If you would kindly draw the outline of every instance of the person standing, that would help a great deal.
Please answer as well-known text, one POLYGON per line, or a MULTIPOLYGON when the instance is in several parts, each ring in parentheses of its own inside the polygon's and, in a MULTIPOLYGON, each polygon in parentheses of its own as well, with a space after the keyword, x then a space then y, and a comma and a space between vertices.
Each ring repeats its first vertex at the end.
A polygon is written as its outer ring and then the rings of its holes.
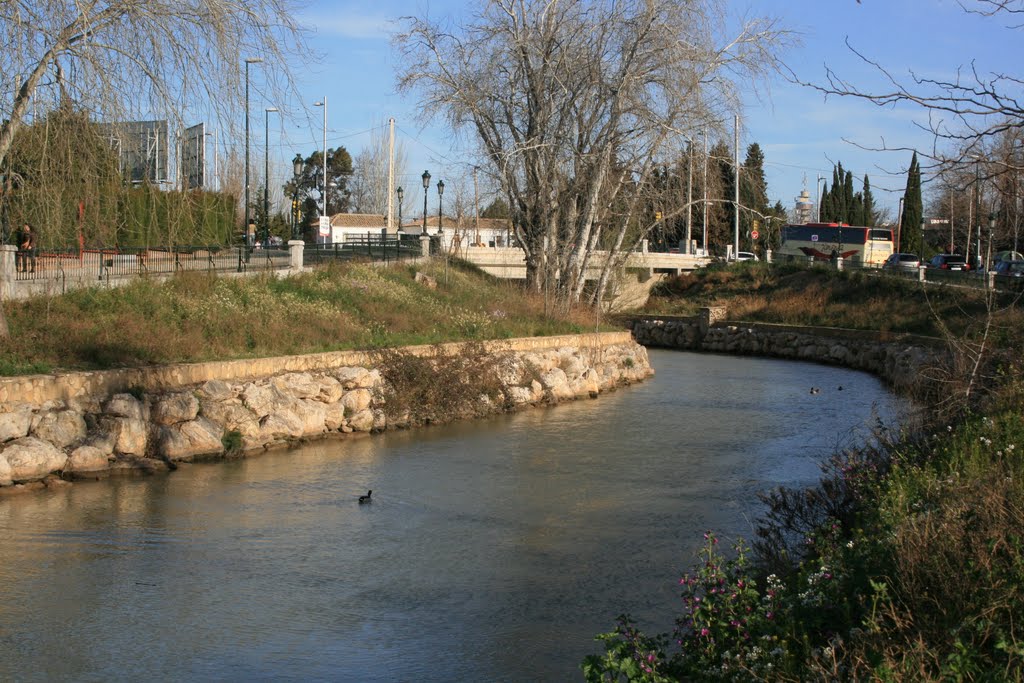
POLYGON ((19 247, 16 257, 16 269, 22 272, 29 272, 29 266, 31 266, 31 272, 35 272, 36 262, 36 234, 31 225, 27 221, 19 233, 18 242, 19 247))

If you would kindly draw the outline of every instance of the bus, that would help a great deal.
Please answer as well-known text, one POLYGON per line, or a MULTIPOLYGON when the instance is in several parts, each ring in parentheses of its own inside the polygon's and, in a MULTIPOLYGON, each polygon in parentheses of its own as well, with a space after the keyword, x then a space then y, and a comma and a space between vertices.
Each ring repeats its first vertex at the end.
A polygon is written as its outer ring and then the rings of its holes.
POLYGON ((811 258, 816 261, 828 261, 839 256, 852 265, 866 267, 880 267, 893 252, 893 234, 890 229, 855 226, 839 223, 808 223, 784 225, 781 232, 781 244, 777 253, 783 258, 791 260, 795 258, 811 258))

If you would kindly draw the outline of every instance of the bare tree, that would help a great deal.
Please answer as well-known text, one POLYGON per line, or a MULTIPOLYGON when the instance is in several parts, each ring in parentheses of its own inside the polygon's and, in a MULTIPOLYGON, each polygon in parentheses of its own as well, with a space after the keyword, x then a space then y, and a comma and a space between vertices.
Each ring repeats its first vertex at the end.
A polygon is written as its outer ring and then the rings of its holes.
MULTIPOLYGON (((748 20, 728 34, 721 0, 594 0, 489 0, 466 24, 454 27, 418 18, 406 18, 407 30, 396 38, 406 60, 399 88, 420 92, 426 117, 443 115, 455 129, 469 129, 480 146, 481 166, 501 189, 509 204, 516 236, 526 252, 529 283, 556 293, 565 302, 580 300, 588 259, 600 245, 619 255, 654 226, 636 223, 657 159, 682 136, 688 137, 738 108, 733 78, 760 76, 776 65, 776 52, 788 36, 767 19, 748 20)), ((595 297, 608 280, 603 277, 595 297)))
MULTIPOLYGON (((385 123, 373 130, 369 143, 358 153, 353 161, 353 172, 350 185, 351 201, 354 211, 360 213, 387 214, 388 192, 389 140, 388 125, 385 123)), ((401 139, 396 139, 394 149, 394 178, 405 177, 408 164, 408 154, 401 139)))
POLYGON ((0 2, 0 72, 6 82, 0 94, 0 169, 4 164, 16 134, 25 123, 31 105, 47 90, 55 102, 69 102, 97 118, 113 121, 141 115, 163 115, 179 126, 189 107, 210 112, 224 124, 237 120, 243 95, 243 59, 263 59, 270 88, 289 86, 286 55, 302 52, 302 36, 294 20, 293 0, 195 0, 189 3, 176 0, 7 0, 0 2))

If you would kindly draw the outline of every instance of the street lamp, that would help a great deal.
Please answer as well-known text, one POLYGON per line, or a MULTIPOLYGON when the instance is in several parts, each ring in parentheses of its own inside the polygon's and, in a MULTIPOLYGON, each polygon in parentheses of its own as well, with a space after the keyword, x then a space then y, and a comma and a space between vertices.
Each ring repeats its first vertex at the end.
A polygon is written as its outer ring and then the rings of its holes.
POLYGON ((922 217, 920 225, 921 234, 920 247, 920 255, 922 262, 925 257, 925 233, 926 221, 924 217, 922 217))
POLYGON ((299 177, 301 176, 304 166, 304 161, 301 154, 297 153, 293 160, 293 186, 292 209, 292 239, 297 241, 301 237, 299 229, 298 210, 298 195, 299 177))
POLYGON ((987 269, 992 270, 992 254, 994 230, 996 222, 996 213, 992 211, 989 215, 989 221, 988 225, 989 229, 988 252, 987 257, 987 269))
POLYGON ((404 194, 404 189, 400 186, 396 189, 396 193, 398 201, 398 211, 399 215, 398 228, 398 232, 403 232, 402 209, 402 205, 404 194))
POLYGON ((255 238, 254 234, 251 238, 249 233, 250 217, 250 196, 249 189, 250 185, 249 181, 250 177, 249 112, 249 65, 263 62, 262 58, 246 58, 245 60, 245 172, 244 185, 245 207, 246 240, 247 246, 252 246, 250 240, 255 238))
POLYGON ((438 235, 442 234, 443 230, 442 224, 443 216, 442 199, 445 185, 443 180, 439 180, 437 184, 437 188, 439 196, 439 226, 438 235))
POLYGON ((327 98, 325 94, 321 102, 315 102, 313 106, 323 107, 323 188, 322 192, 323 204, 321 216, 327 216, 327 98))
POLYGON ((431 176, 428 170, 425 170, 421 177, 424 191, 424 205, 421 234, 426 236, 427 232, 426 222, 427 218, 427 191, 429 187, 431 176))
POLYGON ((269 172, 269 114, 273 112, 278 112, 277 107, 267 107, 265 110, 265 153, 264 216, 263 245, 265 249, 269 248, 269 183, 270 179, 269 172))
POLYGON ((816 187, 817 200, 816 209, 817 222, 821 223, 821 181, 826 180, 827 182, 827 178, 820 176, 817 176, 816 187))

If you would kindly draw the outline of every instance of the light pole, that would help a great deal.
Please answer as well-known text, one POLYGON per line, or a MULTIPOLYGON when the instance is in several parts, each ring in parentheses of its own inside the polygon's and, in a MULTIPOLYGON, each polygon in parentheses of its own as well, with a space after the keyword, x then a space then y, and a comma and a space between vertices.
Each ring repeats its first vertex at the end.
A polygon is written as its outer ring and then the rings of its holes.
POLYGON ((821 189, 821 182, 828 179, 818 174, 816 184, 816 190, 817 198, 816 203, 816 221, 820 223, 821 221, 821 200, 822 196, 821 189))
POLYGON ((437 184, 437 188, 439 196, 439 227, 438 234, 441 235, 443 231, 442 225, 443 215, 442 201, 444 189, 445 185, 443 180, 439 180, 437 184))
POLYGON ((921 234, 920 247, 920 252, 921 261, 923 261, 925 257, 925 233, 926 221, 924 217, 922 217, 920 225, 921 234))
POLYGON ((427 235, 427 228, 426 224, 427 216, 427 191, 429 187, 431 176, 428 170, 425 170, 421 177, 424 191, 424 205, 421 235, 427 235))
POLYGON ((304 165, 304 161, 301 154, 297 153, 293 160, 293 183, 292 206, 292 239, 297 240, 301 238, 299 229, 298 210, 298 192, 299 178, 302 173, 304 165))
POLYGON ((264 194, 264 214, 263 245, 264 249, 269 248, 269 182, 270 178, 269 173, 269 114, 279 110, 275 107, 267 107, 265 110, 265 161, 264 194))
POLYGON ((986 264, 986 270, 992 270, 992 254, 994 230, 996 222, 996 213, 992 211, 989 215, 989 220, 988 224, 989 230, 989 234, 986 264))
POLYGON ((327 98, 325 94, 322 101, 314 103, 314 106, 323 107, 323 197, 322 195, 323 203, 321 216, 327 216, 327 123, 327 98))
POLYGON ((396 189, 396 193, 398 201, 398 213, 399 215, 398 228, 397 232, 403 232, 402 209, 402 205, 404 194, 404 189, 400 186, 396 189))
POLYGON ((245 167, 244 190, 245 210, 246 242, 248 246, 252 246, 250 240, 256 236, 250 237, 249 233, 250 217, 250 196, 249 189, 250 185, 249 181, 250 177, 249 112, 249 65, 263 62, 262 58, 245 58, 245 65, 245 167))

